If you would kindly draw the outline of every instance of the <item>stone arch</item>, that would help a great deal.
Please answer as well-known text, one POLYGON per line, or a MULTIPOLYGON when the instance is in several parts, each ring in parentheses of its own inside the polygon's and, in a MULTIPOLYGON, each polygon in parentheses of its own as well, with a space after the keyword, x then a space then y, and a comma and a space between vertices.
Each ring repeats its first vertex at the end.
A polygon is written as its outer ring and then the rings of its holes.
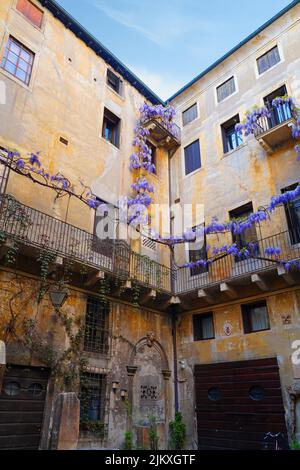
POLYGON ((169 380, 171 373, 169 369, 169 363, 167 355, 163 347, 154 337, 154 333, 148 333, 145 337, 141 338, 135 345, 130 352, 128 360, 127 371, 129 378, 129 397, 132 413, 131 412, 130 426, 134 431, 138 445, 145 445, 145 436, 149 435, 149 417, 154 416, 156 420, 161 445, 165 446, 167 441, 168 427, 167 423, 170 419, 171 413, 171 385, 169 380))

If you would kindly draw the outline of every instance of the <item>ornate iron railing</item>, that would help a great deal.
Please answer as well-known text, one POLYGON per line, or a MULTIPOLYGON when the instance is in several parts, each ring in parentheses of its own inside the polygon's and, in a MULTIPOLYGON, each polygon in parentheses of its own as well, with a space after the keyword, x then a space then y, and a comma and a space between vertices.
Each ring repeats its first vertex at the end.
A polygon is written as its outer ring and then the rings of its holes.
POLYGON ((190 268, 181 268, 176 270, 174 274, 174 290, 177 294, 181 294, 199 289, 203 289, 223 282, 227 282, 234 278, 242 277, 246 275, 270 269, 278 266, 274 257, 268 256, 265 253, 266 248, 277 247, 281 249, 279 260, 291 261, 290 260, 300 259, 300 244, 292 245, 292 235, 288 230, 275 235, 256 241, 255 242, 258 248, 257 256, 249 258, 238 260, 232 255, 227 255, 219 258, 210 265, 207 271, 201 274, 193 276, 190 268))
POLYGON ((290 232, 286 231, 257 241, 258 251, 257 257, 238 260, 232 255, 223 256, 213 262, 206 271, 195 275, 195 270, 188 268, 171 269, 131 250, 124 241, 114 240, 100 240, 97 236, 16 201, 13 197, 7 195, 0 197, 0 231, 6 236, 16 239, 26 246, 35 247, 40 249, 45 248, 52 251, 58 256, 72 259, 78 262, 112 274, 119 278, 126 280, 133 280, 149 288, 177 295, 209 287, 229 280, 272 268, 277 266, 275 260, 265 255, 266 248, 277 247, 281 249, 279 259, 288 261, 300 258, 300 244, 293 245, 293 238, 290 232))
POLYGON ((265 116, 259 118, 257 122, 258 127, 255 132, 255 136, 258 137, 263 134, 283 123, 288 121, 294 118, 294 116, 290 106, 287 102, 281 105, 276 107, 269 107, 269 113, 270 113, 269 117, 265 116))
POLYGON ((0 198, 0 231, 6 236, 12 236, 24 245, 49 250, 59 256, 66 258, 71 258, 76 261, 106 272, 111 273, 122 279, 133 279, 142 284, 151 288, 171 292, 171 270, 156 262, 131 250, 125 241, 117 240, 100 240, 97 236, 16 201, 13 197, 6 195, 0 198))

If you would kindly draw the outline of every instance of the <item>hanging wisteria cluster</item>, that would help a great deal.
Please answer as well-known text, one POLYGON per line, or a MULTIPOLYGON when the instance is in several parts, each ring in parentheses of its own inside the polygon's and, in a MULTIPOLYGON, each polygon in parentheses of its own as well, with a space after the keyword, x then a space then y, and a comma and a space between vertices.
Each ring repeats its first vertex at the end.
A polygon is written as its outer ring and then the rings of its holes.
POLYGON ((47 169, 43 167, 41 157, 41 152, 32 152, 23 157, 20 152, 7 149, 2 149, 0 155, 1 164, 8 167, 12 171, 18 174, 26 177, 35 183, 51 189, 55 191, 57 199, 66 196, 66 195, 73 196, 89 206, 90 207, 96 209, 101 204, 93 194, 88 186, 86 186, 82 180, 78 180, 78 188, 67 178, 60 172, 52 174, 47 169))
POLYGON ((130 157, 130 170, 134 173, 136 177, 131 187, 133 194, 128 200, 129 214, 128 223, 142 224, 147 223, 147 216, 145 212, 149 207, 153 201, 154 187, 149 182, 147 177, 155 172, 156 169, 152 157, 152 151, 150 147, 146 142, 150 132, 145 125, 152 119, 157 119, 166 129, 174 134, 178 127, 172 122, 175 115, 175 110, 172 106, 154 105, 149 105, 145 102, 139 110, 140 114, 140 118, 134 131, 135 135, 133 142, 136 151, 130 157))

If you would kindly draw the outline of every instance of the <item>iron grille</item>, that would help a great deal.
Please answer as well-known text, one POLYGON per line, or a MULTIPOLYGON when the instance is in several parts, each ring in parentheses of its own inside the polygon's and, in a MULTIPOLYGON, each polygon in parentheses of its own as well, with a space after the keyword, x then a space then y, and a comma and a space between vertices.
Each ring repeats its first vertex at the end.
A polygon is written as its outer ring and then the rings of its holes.
POLYGON ((109 340, 110 336, 109 319, 109 304, 104 304, 98 299, 91 297, 89 297, 87 301, 86 318, 85 323, 84 350, 88 352, 92 352, 107 355, 109 350, 109 340))
POLYGON ((81 431, 90 431, 97 437, 104 439, 107 434, 108 426, 106 420, 107 415, 106 411, 107 399, 107 374, 95 372, 84 372, 81 377, 80 392, 79 399, 80 397, 80 427, 81 431))

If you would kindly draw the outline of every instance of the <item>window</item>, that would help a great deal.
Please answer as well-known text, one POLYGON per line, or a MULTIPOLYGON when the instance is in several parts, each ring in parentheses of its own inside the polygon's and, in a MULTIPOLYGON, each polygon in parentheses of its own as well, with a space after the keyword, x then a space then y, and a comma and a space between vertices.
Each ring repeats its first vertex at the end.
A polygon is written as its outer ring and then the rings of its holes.
POLYGON ((42 24, 43 16, 43 11, 41 10, 34 4, 29 0, 18 0, 16 8, 19 11, 33 24, 39 28, 41 28, 42 24))
POLYGON ((272 128, 292 118, 292 112, 290 107, 288 103, 285 103, 279 106, 274 108, 272 105, 273 99, 287 95, 287 89, 285 85, 284 85, 271 93, 264 98, 264 104, 268 107, 270 112, 270 116, 268 119, 269 128, 272 128))
POLYGON ((187 175, 202 167, 201 166, 200 145, 199 140, 198 140, 193 143, 186 147, 185 147, 184 151, 185 157, 185 174, 187 175))
POLYGON ((156 169, 152 172, 155 174, 157 174, 157 162, 156 147, 148 141, 146 141, 147 146, 150 148, 151 152, 151 161, 155 168, 156 169))
POLYGON ((107 71, 107 85, 117 93, 121 95, 122 91, 122 82, 120 78, 109 69, 107 71))
POLYGON ((196 119, 198 116, 198 114, 197 103, 196 103, 190 107, 182 113, 183 121, 183 126, 184 126, 196 119))
MULTIPOLYGON (((240 234, 236 234, 232 233, 233 243, 236 243, 239 249, 248 247, 249 243, 254 243, 254 248, 252 249, 252 253, 254 256, 259 254, 259 248, 257 240, 256 228, 252 224, 251 228, 247 229, 240 234)), ((251 202, 234 210, 229 213, 231 220, 235 220, 240 221, 246 220, 253 212, 253 207, 251 202)), ((235 261, 237 262, 246 259, 242 257, 238 257, 235 261)))
MULTIPOLYGON (((300 197, 296 199, 285 205, 285 209, 287 220, 289 230, 292 244, 296 244, 300 243, 300 197)), ((299 184, 295 184, 282 190, 282 193, 296 189, 299 184)))
POLYGON ((84 427, 90 422, 97 422, 102 421, 104 423, 106 398, 106 375, 94 373, 85 373, 81 376, 80 399, 80 416, 81 428, 87 429, 84 427))
POLYGON ((34 53, 29 50, 18 41, 12 37, 10 37, 7 44, 2 61, 1 67, 9 73, 23 82, 27 85, 29 85, 32 69, 34 58, 34 53))
POLYGON ((279 51, 277 46, 275 46, 275 47, 257 59, 257 63, 259 74, 262 74, 275 65, 281 61, 279 51))
POLYGON ((214 339, 215 338, 214 327, 213 317, 213 313, 210 313, 206 314, 202 314, 194 315, 193 318, 193 323, 194 341, 198 341, 214 339))
POLYGON ((268 330, 270 329, 270 326, 268 312, 266 302, 262 300, 262 302, 253 303, 253 304, 242 305, 242 312, 244 331, 246 334, 256 332, 268 330))
POLYGON ((87 306, 85 323, 84 346, 84 351, 99 353, 103 354, 107 354, 109 346, 109 308, 106 304, 105 306, 97 299, 89 297, 87 301, 87 306))
MULTIPOLYGON (((205 235, 203 232, 203 236, 197 235, 197 238, 195 242, 189 243, 189 262, 195 262, 201 260, 207 260, 206 239, 205 235)), ((197 266, 190 268, 190 274, 191 276, 195 276, 201 274, 202 274, 208 271, 208 267, 206 266, 197 266)), ((198 227, 194 227, 193 229, 194 233, 198 227)), ((204 229, 204 224, 200 226, 199 227, 199 228, 203 227, 204 229)))
POLYGON ((229 120, 221 126, 222 131, 223 143, 224 153, 227 153, 237 148, 241 145, 243 144, 243 140, 242 136, 238 133, 236 132, 235 128, 236 124, 240 122, 240 120, 239 115, 236 115, 236 116, 229 120))
POLYGON ((217 88, 217 96, 218 102, 221 102, 228 97, 233 94, 236 90, 234 77, 231 77, 231 78, 217 88))
POLYGON ((108 142, 112 143, 115 147, 119 148, 120 119, 116 116, 110 111, 106 108, 104 108, 104 112, 103 127, 102 135, 108 142))

